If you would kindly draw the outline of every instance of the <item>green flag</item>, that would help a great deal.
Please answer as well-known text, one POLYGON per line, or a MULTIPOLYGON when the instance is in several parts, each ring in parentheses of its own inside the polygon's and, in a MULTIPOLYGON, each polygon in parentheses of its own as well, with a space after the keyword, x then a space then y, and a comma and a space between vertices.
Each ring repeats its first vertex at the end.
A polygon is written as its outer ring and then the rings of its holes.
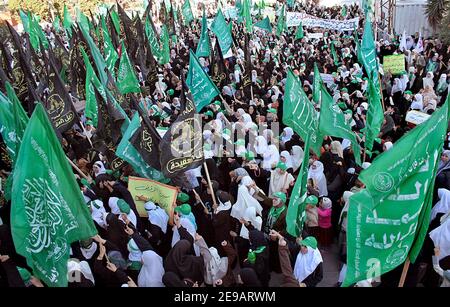
POLYGON ((141 125, 139 115, 137 111, 131 121, 120 142, 117 147, 116 154, 118 157, 129 163, 132 167, 140 176, 144 178, 149 178, 161 182, 166 182, 167 180, 162 173, 151 167, 144 161, 142 157, 136 149, 129 141, 136 131, 141 125))
POLYGON ((189 0, 185 0, 185 1, 182 6, 182 14, 184 18, 185 24, 185 25, 189 25, 192 20, 193 22, 194 18, 191 8, 189 0))
POLYGON ((319 120, 319 129, 322 134, 325 135, 333 136, 347 139, 351 141, 354 154, 357 165, 361 165, 360 148, 356 136, 354 132, 352 132, 345 119, 344 115, 342 111, 337 104, 334 103, 333 99, 326 89, 324 84, 321 81, 321 104, 319 120))
POLYGON ((11 229, 16 251, 27 259, 27 264, 33 269, 33 274, 49 286, 67 286, 67 262, 70 252, 70 244, 75 241, 90 238, 97 233, 90 213, 79 188, 66 157, 56 136, 49 119, 43 106, 38 104, 28 124, 22 142, 26 145, 20 147, 13 179, 11 214, 11 229))
POLYGON ((260 5, 259 3, 259 7, 262 9, 265 9, 266 6, 264 0, 261 0, 260 5))
MULTIPOLYGON (((46 36, 39 23, 36 17, 34 15, 31 19, 30 29, 31 28, 33 28, 32 33, 38 37, 38 42, 40 42, 45 49, 48 49, 49 45, 49 43, 46 36)), ((36 49, 34 50, 39 50, 39 47, 36 49)))
POLYGON ((309 100, 304 91, 300 81, 293 73, 290 68, 288 71, 283 104, 283 117, 282 119, 284 124, 290 127, 305 140, 309 137, 310 145, 311 147, 318 156, 320 156, 320 150, 323 139, 318 130, 318 114, 313 105, 309 100))
POLYGON ((56 17, 54 21, 53 20, 52 26, 55 30, 57 32, 61 31, 60 30, 60 19, 59 15, 57 16, 56 17))
POLYGON ((348 214, 347 241, 347 273, 343 286, 348 286, 360 280, 377 277, 392 270, 403 263, 407 257, 414 263, 421 248, 428 229, 436 171, 448 125, 448 111, 449 97, 446 103, 439 109, 426 121, 413 129, 396 142, 394 147, 380 155, 374 160, 369 168, 361 172, 359 180, 365 184, 365 189, 351 197, 348 214))
POLYGON ((231 31, 226 22, 221 10, 219 8, 219 10, 214 20, 211 25, 211 29, 216 36, 219 42, 220 47, 223 54, 226 54, 230 49, 232 45, 233 41, 231 31))
POLYGON ((290 9, 291 8, 294 6, 295 2, 295 0, 287 0, 287 5, 290 9))
POLYGON ((202 26, 201 31, 200 39, 196 50, 196 56, 199 57, 208 57, 210 54, 210 38, 208 32, 206 15, 205 12, 205 8, 203 8, 202 26))
POLYGON ((170 51, 169 38, 169 34, 167 26, 164 24, 162 25, 161 34, 162 47, 161 49, 162 53, 161 60, 160 64, 162 65, 166 64, 170 62, 170 51))
POLYGON ((341 11, 341 15, 342 17, 346 17, 347 15, 347 9, 346 5, 343 5, 341 11))
POLYGON ((189 69, 187 77, 186 83, 190 90, 198 113, 200 110, 211 102, 220 92, 212 81, 207 73, 206 73, 193 52, 191 50, 190 53, 189 69))
POLYGON ((24 22, 28 22, 26 26, 24 25, 25 30, 29 35, 30 44, 34 50, 39 51, 40 49, 39 37, 36 29, 34 23, 34 19, 30 12, 28 12, 28 15, 26 19, 21 21, 24 22))
POLYGON ((297 28, 297 30, 295 36, 295 40, 299 40, 303 39, 304 35, 302 23, 301 21, 299 25, 297 28))
POLYGON ((269 17, 265 17, 264 19, 254 24, 254 26, 262 29, 270 33, 272 32, 272 28, 269 17))
POLYGON ((306 138, 305 143, 303 160, 300 169, 299 174, 294 185, 289 202, 288 208, 286 216, 286 222, 287 226, 286 229, 289 234, 295 237, 300 236, 302 232, 306 218, 306 205, 305 201, 307 197, 307 184, 309 164, 309 138, 306 138))
POLYGON ((110 36, 109 33, 104 16, 101 16, 101 22, 103 38, 104 46, 104 53, 106 65, 110 72, 113 73, 115 65, 119 57, 115 49, 110 36))
MULTIPOLYGON (((0 92, 0 132, 2 136, 4 142, 9 156, 14 165, 16 159, 18 151, 21 141, 21 137, 23 134, 22 130, 28 119, 25 113, 25 117, 17 118, 15 113, 14 108, 21 108, 20 101, 18 107, 16 101, 12 101, 6 96, 0 92)), ((12 90, 10 83, 6 83, 9 87, 10 90, 12 90)))
POLYGON ((117 85, 119 90, 121 94, 136 93, 140 93, 140 89, 139 82, 136 76, 133 65, 131 63, 126 50, 123 42, 122 41, 121 50, 121 54, 118 72, 117 77, 117 85))
POLYGON ((26 14, 23 10, 19 9, 19 15, 21 19, 23 26, 24 30, 26 33, 30 33, 30 26, 29 28, 30 21, 29 14, 31 13, 26 14))
POLYGON ((120 18, 116 10, 115 9, 111 9, 110 12, 110 16, 117 34, 120 36, 121 32, 120 25, 120 18))
POLYGON ((364 145, 369 156, 371 156, 371 152, 373 147, 373 143, 378 136, 384 119, 384 113, 381 105, 380 88, 376 86, 379 85, 378 80, 373 80, 376 78, 378 79, 378 75, 374 70, 369 78, 368 95, 369 106, 368 111, 366 117, 365 138, 364 145))
POLYGON ((63 27, 65 30, 69 38, 70 37, 72 36, 72 28, 73 22, 70 13, 67 8, 65 4, 64 7, 64 14, 63 27))
POLYGON ((378 74, 378 65, 376 52, 376 48, 373 35, 372 28, 372 24, 370 20, 367 20, 365 24, 363 36, 361 46, 361 59, 364 66, 368 75, 370 75, 372 71, 376 71, 378 74))
POLYGON ((251 12, 250 14, 251 7, 250 0, 244 0, 243 7, 243 15, 245 24, 245 28, 247 33, 251 33, 252 31, 252 21, 251 12))
POLYGON ((331 51, 333 59, 334 65, 337 66, 338 66, 339 62, 337 54, 335 48, 334 41, 333 41, 330 43, 331 47, 331 51))
POLYGON ((320 102, 321 94, 321 84, 322 82, 319 70, 318 69, 317 63, 314 63, 314 70, 313 89, 313 100, 315 104, 318 104, 320 102))
MULTIPOLYGON (((15 123, 15 138, 17 142, 16 144, 15 153, 18 153, 20 145, 22 141, 23 135, 29 120, 28 116, 25 111, 12 86, 8 81, 5 84, 7 95, 12 104, 12 113, 15 123)), ((13 162, 15 161, 13 158, 13 162)))
POLYGON ((100 81, 97 77, 87 55, 85 52, 83 47, 81 47, 81 51, 86 69, 85 93, 86 99, 85 112, 85 116, 93 121, 94 127, 98 128, 98 115, 99 111, 94 87, 98 89, 96 90, 102 95, 104 100, 107 100, 105 91, 103 86, 100 81))
POLYGON ((145 33, 148 39, 148 42, 150 46, 151 52, 157 61, 160 62, 162 57, 162 51, 160 47, 159 41, 156 35, 153 24, 150 14, 147 17, 145 24, 145 33))
POLYGON ((277 26, 276 35, 279 37, 284 31, 286 27, 285 28, 286 23, 285 16, 285 5, 283 5, 281 11, 280 15, 278 17, 277 26))

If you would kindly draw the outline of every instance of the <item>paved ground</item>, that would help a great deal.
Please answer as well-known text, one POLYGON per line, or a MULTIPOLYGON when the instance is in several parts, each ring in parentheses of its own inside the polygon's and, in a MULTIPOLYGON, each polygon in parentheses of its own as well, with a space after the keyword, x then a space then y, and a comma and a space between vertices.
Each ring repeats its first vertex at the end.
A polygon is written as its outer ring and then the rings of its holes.
MULTIPOLYGON (((334 287, 338 281, 339 271, 338 248, 336 242, 327 248, 323 248, 319 247, 323 259, 323 263, 324 275, 322 281, 316 287, 334 287)), ((272 273, 270 283, 270 287, 277 287, 281 284, 281 280, 282 276, 281 274, 272 273)))

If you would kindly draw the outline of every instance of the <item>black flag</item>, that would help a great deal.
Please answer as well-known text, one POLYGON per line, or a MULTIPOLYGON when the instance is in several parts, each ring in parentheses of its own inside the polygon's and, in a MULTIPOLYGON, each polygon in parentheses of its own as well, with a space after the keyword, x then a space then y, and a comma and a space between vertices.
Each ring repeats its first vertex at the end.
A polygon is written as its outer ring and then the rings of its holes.
POLYGON ((183 90, 180 98, 182 106, 181 113, 166 133, 161 141, 160 146, 161 155, 160 156, 162 171, 166 178, 172 178, 187 170, 200 166, 203 161, 202 127, 201 122, 196 115, 196 109, 191 94, 185 95, 184 90, 187 88, 183 79, 183 90))
POLYGON ((249 34, 244 32, 245 40, 244 52, 245 58, 245 64, 243 78, 241 88, 243 91, 245 96, 247 97, 251 97, 251 76, 252 72, 251 53, 249 43, 249 34))

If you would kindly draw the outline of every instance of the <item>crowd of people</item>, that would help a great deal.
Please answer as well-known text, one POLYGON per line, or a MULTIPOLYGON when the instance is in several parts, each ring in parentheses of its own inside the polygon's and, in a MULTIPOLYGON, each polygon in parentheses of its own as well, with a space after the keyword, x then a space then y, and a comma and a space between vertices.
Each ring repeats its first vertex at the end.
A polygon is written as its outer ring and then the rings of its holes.
MULTIPOLYGON (((228 75, 217 84, 224 100, 218 98, 202 110, 204 155, 211 182, 210 186, 203 165, 187 171, 177 181, 178 194, 171 225, 168 213, 157 204, 141 196, 148 218, 142 218, 127 187, 128 177, 137 174, 130 166, 125 166, 118 174, 110 171, 111 166, 104 155, 92 155, 86 138, 92 138, 96 132, 90 120, 80 111, 86 129, 65 134, 62 146, 66 154, 84 174, 93 178, 92 182, 86 182, 74 171, 98 232, 95 237, 72 243, 68 265, 69 277, 69 287, 197 287, 204 286, 227 287, 233 286, 254 287, 282 286, 293 287, 317 287, 324 279, 323 251, 336 251, 339 276, 334 276, 336 285, 342 284, 346 269, 346 235, 350 196, 362 190, 365 186, 358 179, 358 174, 369 167, 376 156, 396 146, 395 142, 413 127, 405 118, 410 109, 430 114, 443 104, 448 94, 450 81, 450 47, 438 39, 423 37, 420 50, 418 33, 407 38, 406 50, 400 52, 399 37, 382 35, 376 43, 383 97, 384 119, 372 156, 364 155, 362 166, 357 165, 349 141, 324 136, 319 157, 310 151, 305 225, 299 238, 287 233, 286 216, 293 186, 298 177, 305 150, 305 143, 293 129, 282 123, 284 94, 288 69, 292 69, 301 82, 308 98, 312 101, 314 64, 318 66, 320 73, 332 75, 326 86, 354 132, 358 134, 365 128, 368 108, 368 77, 358 61, 354 31, 342 32, 320 28, 304 28, 305 36, 295 40, 296 27, 290 27, 280 36, 255 28, 250 38, 252 95, 246 95, 241 88, 245 70, 243 25, 233 20, 232 29, 236 44, 233 56, 223 60, 228 75), (404 53, 405 71, 397 76, 383 69, 383 56, 404 53), (216 154, 228 143, 234 144, 234 152, 225 151, 223 157, 216 154), (309 39, 308 33, 323 32, 323 38, 309 39), (337 62, 333 57, 331 50, 332 41, 337 53, 337 62), (235 135, 245 135, 245 139, 236 139, 235 135), (279 126, 280 136, 273 132, 279 126)), ((170 127, 179 112, 182 84, 180 76, 187 70, 190 50, 196 50, 201 30, 200 20, 177 37, 177 44, 172 46, 170 63, 160 68, 160 77, 155 92, 141 95, 141 104, 156 127, 170 127)), ((4 201, 0 209, 2 224, 0 228, 0 284, 10 286, 43 286, 20 256, 16 254, 8 226, 10 202, 4 201)), ((411 266, 405 285, 433 287, 450 284, 450 256, 441 254, 440 248, 427 236, 418 261, 411 266)), ((432 217, 429 232, 444 224, 450 213, 450 152, 447 139, 435 180, 432 217)), ((357 5, 348 7, 346 16, 341 16, 342 7, 327 8, 314 5, 296 3, 296 10, 319 18, 334 19, 360 18, 357 36, 361 39, 364 26, 364 14, 357 5)), ((402 271, 400 267, 380 277, 379 281, 369 280, 359 282, 355 286, 396 286, 402 271)), ((212 71, 210 58, 199 58, 206 73, 212 71)), ((211 7, 206 11, 212 19, 217 12, 211 7)), ((48 28, 47 35, 54 35, 48 28)))

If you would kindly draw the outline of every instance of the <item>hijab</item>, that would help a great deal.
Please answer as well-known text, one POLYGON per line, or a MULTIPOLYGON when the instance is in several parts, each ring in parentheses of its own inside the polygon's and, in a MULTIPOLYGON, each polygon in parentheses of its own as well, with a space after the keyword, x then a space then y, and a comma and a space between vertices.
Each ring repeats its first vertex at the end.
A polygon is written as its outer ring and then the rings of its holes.
POLYGON ((190 242, 186 240, 179 240, 173 247, 169 252, 165 260, 164 266, 166 271, 175 273, 181 278, 188 278, 195 282, 196 281, 200 284, 204 281, 204 265, 202 257, 199 257, 189 254, 192 248, 192 246, 190 242))
POLYGON ((121 213, 118 204, 119 198, 115 197, 110 197, 108 203, 109 206, 111 210, 111 214, 112 213, 115 215, 120 215, 121 213))
POLYGON ((308 251, 306 254, 298 253, 295 264, 294 269, 294 276, 299 282, 303 282, 310 274, 314 272, 317 267, 323 260, 319 250, 317 248, 313 249, 314 248, 307 246, 308 251))
POLYGON ((394 83, 391 90, 391 95, 392 97, 395 93, 403 91, 402 90, 402 84, 399 78, 395 78, 394 81, 394 83))
POLYGON ((95 173, 94 177, 96 177, 102 174, 105 174, 106 173, 106 169, 103 162, 99 161, 97 161, 93 164, 99 168, 99 171, 95 173))
POLYGON ((95 200, 90 203, 91 205, 91 215, 93 219, 101 228, 106 229, 106 225, 104 220, 103 217, 106 213, 106 211, 104 207, 103 202, 99 200, 95 200))
MULTIPOLYGON (((449 160, 448 162, 444 164, 442 160, 439 161, 438 168, 436 176, 440 174, 443 171, 449 168, 450 168, 450 159, 449 160)), ((450 150, 444 150, 442 154, 450 158, 450 152, 450 150)))
POLYGON ((325 197, 323 197, 322 200, 321 206, 324 210, 331 209, 332 207, 332 202, 329 198, 325 197))
POLYGON ((142 252, 139 248, 134 240, 135 239, 130 239, 130 240, 127 245, 128 251, 129 251, 128 260, 132 262, 138 262, 140 263, 142 259, 142 252))
POLYGON ((345 191, 342 198, 344 202, 344 206, 341 212, 339 220, 339 223, 343 229, 344 230, 346 231, 347 227, 347 217, 349 205, 349 201, 350 197, 355 193, 349 191, 345 191), (345 213, 345 217, 344 215, 345 213))
POLYGON ((74 272, 79 272, 88 280, 90 280, 95 286, 95 281, 93 275, 93 274, 89 265, 88 262, 84 261, 79 261, 76 259, 69 259, 67 263, 67 272, 68 276, 74 276, 74 272))
POLYGON ((209 260, 205 264, 205 283, 212 285, 218 280, 223 278, 227 274, 228 268, 228 257, 220 257, 216 248, 211 247, 205 251, 209 254, 209 260))
POLYGON ((260 216, 262 212, 262 208, 260 204, 250 193, 247 187, 251 185, 253 181, 250 176, 246 176, 242 178, 240 185, 238 189, 238 194, 236 203, 233 206, 231 210, 231 216, 239 220, 244 217, 247 208, 253 207, 260 216))
POLYGON ((427 77, 423 78, 423 88, 427 88, 425 87, 430 86, 432 88, 434 88, 434 83, 433 78, 434 80, 434 74, 430 71, 428 71, 426 76, 427 77))
POLYGON ((138 287, 163 287, 162 278, 165 272, 164 270, 162 258, 152 250, 148 250, 142 253, 142 261, 143 265, 138 276, 138 287))
POLYGON ((303 149, 300 146, 296 145, 292 147, 292 160, 291 158, 292 163, 293 171, 296 172, 302 164, 304 153, 303 149))
POLYGON ((432 209, 431 214, 430 222, 434 220, 436 217, 438 213, 442 213, 446 214, 446 213, 450 212, 450 191, 447 189, 441 188, 439 189, 438 190, 438 195, 439 199, 440 199, 432 209))
POLYGON ((268 146, 267 144, 267 140, 262 136, 257 136, 255 141, 256 145, 254 146, 257 154, 262 155, 266 152, 268 146))
MULTIPOLYGON (((180 224, 186 229, 193 239, 195 238, 196 230, 196 228, 194 224, 185 216, 181 216, 180 219, 180 224)), ((180 235, 177 227, 174 224, 173 228, 173 232, 172 241, 171 245, 172 247, 176 245, 176 243, 180 241, 180 235)), ((200 255, 200 251, 198 246, 194 244, 194 250, 196 255, 200 255)))
POLYGON ((324 168, 323 163, 317 160, 313 162, 313 163, 309 169, 308 174, 308 179, 312 178, 319 190, 319 196, 326 196, 328 195, 327 184, 326 178, 324 174, 324 168))
POLYGON ((293 165, 292 158, 288 151, 282 151, 280 155, 282 157, 284 157, 286 161, 284 162, 286 165, 287 169, 292 168, 293 168, 293 165))
MULTIPOLYGON (((246 220, 244 221, 250 222, 255 229, 260 230, 261 230, 262 224, 262 219, 259 215, 258 217, 257 214, 256 209, 253 207, 248 207, 245 211, 243 216, 242 219, 246 220)), ((245 239, 249 239, 249 231, 245 225, 242 225, 240 233, 240 236, 245 239)))
POLYGON ((264 153, 263 154, 263 161, 261 165, 261 167, 267 170, 269 170, 273 167, 271 166, 275 164, 280 161, 279 160, 280 155, 276 146, 272 144, 267 147, 267 151, 264 153))
POLYGON ((294 133, 293 129, 289 127, 286 127, 283 129, 284 135, 281 136, 281 141, 284 143, 290 140, 291 140, 292 136, 294 133))
POLYGON ((429 233, 430 238, 431 238, 434 243, 434 247, 435 246, 440 248, 440 255, 438 256, 438 260, 440 260, 450 255, 450 218, 446 218, 445 220, 441 221, 441 225, 429 233))
POLYGON ((150 201, 146 203, 145 202, 144 207, 148 214, 148 218, 151 224, 152 224, 159 227, 165 235, 167 232, 167 226, 169 221, 169 217, 164 209, 160 208, 160 207, 155 205, 153 202, 150 201))
POLYGON ((332 141, 331 144, 330 149, 331 147, 331 153, 338 155, 339 157, 343 159, 343 152, 341 143, 338 141, 332 141))

